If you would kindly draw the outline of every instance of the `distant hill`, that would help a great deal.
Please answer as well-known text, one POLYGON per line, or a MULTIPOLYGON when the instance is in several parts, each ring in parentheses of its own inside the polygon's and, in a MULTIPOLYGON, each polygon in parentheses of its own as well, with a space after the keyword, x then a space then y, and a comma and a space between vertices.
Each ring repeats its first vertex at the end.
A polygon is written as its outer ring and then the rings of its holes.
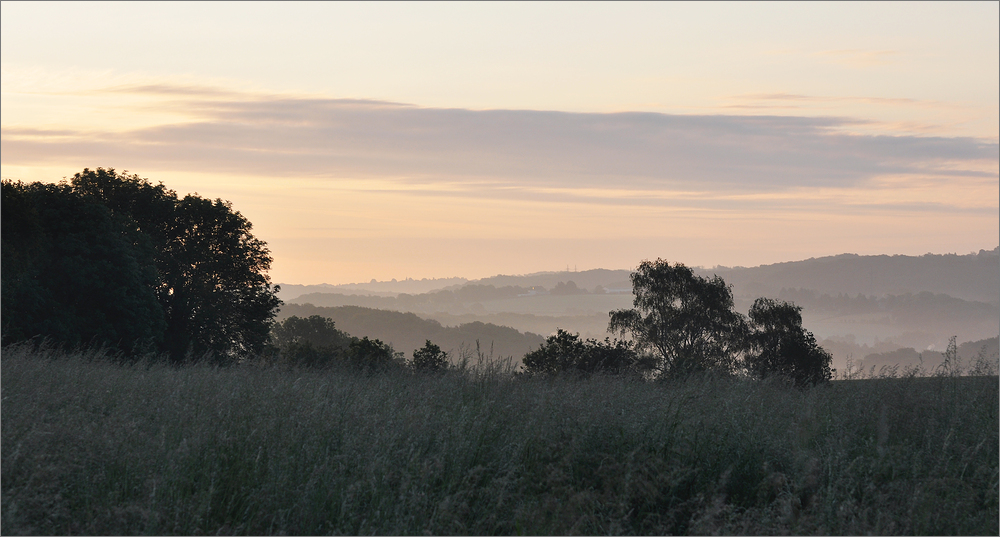
MULTIPOLYGON (((696 273, 705 276, 718 275, 734 287, 734 294, 740 297, 778 296, 782 289, 807 289, 822 294, 872 295, 879 297, 927 292, 946 295, 968 301, 1000 302, 1000 247, 967 255, 945 254, 928 254, 920 256, 890 255, 865 256, 846 254, 752 267, 693 267, 696 273)), ((500 286, 543 286, 550 289, 560 282, 574 281, 579 288, 590 290, 599 285, 606 289, 631 287, 628 270, 597 269, 578 272, 546 272, 517 276, 500 275, 467 283, 500 286)), ((667 259, 672 262, 684 260, 667 259)))
MULTIPOLYGON (((975 341, 996 336, 1000 330, 1000 248, 966 255, 863 256, 847 254, 753 267, 693 268, 701 276, 717 274, 733 286, 737 309, 745 313, 755 297, 788 299, 803 307, 804 324, 834 354, 836 367, 842 367, 848 357, 858 358, 908 347, 939 352, 953 335, 961 341, 975 341)), ((474 322, 512 327, 518 330, 547 335, 559 327, 589 337, 604 338, 610 310, 631 307, 630 271, 597 269, 584 271, 543 272, 524 275, 501 275, 470 281, 459 278, 421 281, 381 282, 343 286, 306 286, 293 300, 282 294, 285 302, 310 303, 319 306, 359 306, 412 313, 456 328, 474 322), (429 291, 411 294, 405 290, 419 287, 440 287, 429 291), (556 294, 557 289, 575 289, 572 294, 556 294)), ((519 346, 503 353, 520 356, 519 346)))
POLYGON ((591 290, 598 286, 606 288, 623 289, 631 290, 630 270, 593 269, 579 272, 575 271, 543 272, 523 275, 501 275, 470 281, 469 284, 492 285, 497 287, 510 286, 530 287, 541 286, 551 290, 559 283, 574 282, 580 289, 591 290))
MULTIPOLYGON (((888 255, 866 256, 847 254, 750 267, 694 267, 696 273, 706 276, 717 274, 734 287, 735 294, 740 297, 775 296, 783 289, 807 289, 822 294, 872 295, 877 296, 915 294, 925 291, 937 294, 945 294, 968 301, 1000 302, 1000 247, 971 254, 928 254, 920 256, 888 255)), ((282 284, 281 299, 289 301, 309 293, 328 293, 390 297, 402 294, 422 294, 444 289, 455 290, 468 285, 491 285, 499 288, 508 286, 529 288, 535 286, 552 289, 559 283, 574 282, 580 289, 592 291, 599 285, 607 290, 627 291, 631 288, 628 270, 593 269, 584 271, 542 272, 524 275, 501 275, 475 280, 450 278, 360 283, 336 285, 327 284, 311 285, 282 284)))
MULTIPOLYGON (((944 358, 942 352, 925 350, 920 352, 912 348, 903 348, 893 351, 868 354, 855 366, 867 369, 874 366, 876 371, 881 367, 898 365, 901 370, 908 366, 912 367, 919 365, 928 370, 932 371, 942 363, 944 358)), ((963 343, 957 347, 957 355, 960 359, 962 367, 967 369, 975 363, 977 356, 981 354, 984 358, 995 360, 1000 354, 1000 338, 995 337, 963 343)))
POLYGON ((382 281, 373 280, 367 283, 333 284, 321 284, 307 285, 279 283, 281 290, 278 297, 287 302, 305 294, 314 293, 335 293, 351 295, 395 296, 401 293, 425 293, 436 290, 460 286, 470 280, 455 277, 451 278, 424 279, 418 280, 413 279, 382 281))
POLYGON ((404 352, 407 358, 411 357, 413 350, 423 347, 426 340, 430 340, 455 357, 461 347, 475 349, 477 340, 483 351, 489 354, 491 346, 495 357, 513 356, 516 362, 525 354, 544 343, 544 337, 531 333, 522 333, 512 328, 479 322, 466 323, 456 327, 445 327, 436 321, 423 319, 414 314, 352 306, 332 307, 319 307, 311 305, 287 304, 280 309, 278 320, 293 316, 305 317, 318 315, 332 319, 337 328, 353 336, 376 338, 391 344, 396 350, 404 352))
POLYGON ((982 250, 977 254, 959 255, 954 254, 913 256, 892 255, 864 256, 848 254, 747 268, 717 267, 713 269, 697 269, 699 273, 716 273, 734 287, 736 294, 742 296, 777 296, 782 289, 810 289, 822 294, 872 295, 877 296, 914 294, 925 292, 949 295, 963 300, 996 303, 1000 302, 1000 247, 990 251, 982 250))

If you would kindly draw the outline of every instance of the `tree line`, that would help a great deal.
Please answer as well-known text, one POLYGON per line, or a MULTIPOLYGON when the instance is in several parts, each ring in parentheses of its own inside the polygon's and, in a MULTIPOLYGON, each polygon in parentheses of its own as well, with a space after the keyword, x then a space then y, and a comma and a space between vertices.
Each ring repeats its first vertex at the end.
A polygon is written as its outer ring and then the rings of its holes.
MULTIPOLYGON (((226 201, 190 194, 184 196, 136 175, 100 168, 75 174, 71 180, 53 184, 2 181, 2 331, 4 343, 40 337, 71 346, 107 345, 129 356, 159 352, 176 363, 206 355, 223 365, 251 357, 303 366, 347 364, 371 371, 407 366, 403 355, 378 339, 356 338, 336 329, 333 321, 317 316, 273 322, 280 302, 267 274, 272 259, 265 243, 251 235, 252 224, 226 201)), ((652 378, 679 378, 702 372, 787 376, 804 385, 831 379, 831 357, 802 326, 801 308, 789 302, 758 298, 746 317, 734 310, 732 290, 720 277, 703 278, 684 265, 645 260, 631 275, 635 307, 610 312, 609 329, 618 339, 588 340, 561 330, 522 358, 526 375, 633 373, 652 378)), ((407 365, 430 372, 448 369, 449 355, 428 340, 407 365)), ((523 289, 471 286, 472 294, 516 294, 523 289)), ((561 293, 578 292, 575 285, 564 284, 561 293)))
MULTIPOLYGON (((650 378, 675 379, 706 372, 730 375, 743 373, 759 377, 784 376, 803 386, 832 379, 831 356, 817 344, 815 337, 802 326, 801 308, 788 302, 762 298, 755 301, 747 317, 735 311, 731 288, 719 277, 704 279, 682 264, 672 264, 659 259, 655 261, 644 261, 632 275, 634 308, 610 312, 609 330, 620 337, 614 340, 581 339, 580 335, 559 330, 536 349, 525 354, 522 360, 525 375, 550 375, 633 374, 650 378)), ((332 320, 315 315, 306 318, 292 316, 277 325, 274 332, 280 355, 286 363, 314 365, 353 364, 360 367, 382 367, 357 361, 356 339, 338 331, 332 320)), ((415 351, 411 365, 416 369, 425 355, 441 357, 433 371, 446 370, 449 362, 446 354, 428 340, 424 348, 415 351)), ((390 364, 391 346, 379 363, 390 364)), ((396 358, 397 367, 402 367, 406 361, 396 358)))
POLYGON ((60 184, 2 181, 2 330, 4 343, 40 337, 71 346, 108 346, 129 355, 161 353, 176 362, 209 354, 222 364, 264 351, 269 342, 271 324, 280 301, 266 273, 273 261, 265 243, 251 235, 252 224, 226 201, 189 194, 181 198, 175 192, 138 176, 100 168, 86 169, 60 184))
POLYGON ((832 377, 832 356, 818 345, 814 336, 802 326, 801 308, 789 302, 760 298, 754 302, 747 317, 735 311, 732 290, 720 277, 703 278, 681 263, 672 264, 659 258, 655 261, 643 261, 631 276, 634 297, 633 308, 610 312, 609 331, 622 338, 611 341, 580 340, 579 336, 560 331, 549 337, 544 345, 525 356, 523 362, 528 373, 547 374, 570 372, 578 374, 636 372, 648 377, 674 379, 706 372, 729 375, 743 373, 759 377, 784 376, 802 385, 829 381, 832 377))
POLYGON ((291 316, 275 324, 272 330, 272 341, 275 347, 274 352, 264 358, 274 364, 293 366, 320 367, 346 367, 367 372, 385 372, 409 367, 418 372, 439 372, 449 369, 449 355, 427 339, 423 348, 414 350, 412 361, 406 362, 403 352, 398 352, 389 344, 366 336, 360 339, 337 329, 334 321, 319 315, 306 317, 291 316))

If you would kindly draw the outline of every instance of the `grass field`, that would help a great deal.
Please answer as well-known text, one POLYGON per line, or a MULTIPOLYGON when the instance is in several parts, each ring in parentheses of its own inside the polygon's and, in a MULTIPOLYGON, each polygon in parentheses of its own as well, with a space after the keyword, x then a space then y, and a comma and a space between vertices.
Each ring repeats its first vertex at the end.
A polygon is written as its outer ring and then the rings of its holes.
POLYGON ((513 378, 496 364, 441 376, 366 376, 348 372, 205 366, 116 365, 98 356, 67 355, 21 346, 2 349, 2 534, 611 534, 998 534, 998 377, 883 378, 841 381, 802 392, 775 382, 706 378, 671 384, 601 377, 581 381, 513 378))

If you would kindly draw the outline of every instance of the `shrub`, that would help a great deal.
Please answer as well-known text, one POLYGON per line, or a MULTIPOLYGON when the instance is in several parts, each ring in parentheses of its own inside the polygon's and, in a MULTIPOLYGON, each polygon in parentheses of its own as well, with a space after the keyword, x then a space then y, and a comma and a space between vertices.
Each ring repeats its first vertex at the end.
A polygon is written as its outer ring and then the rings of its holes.
POLYGON ((620 340, 613 342, 606 338, 602 343, 592 339, 582 340, 579 334, 572 334, 560 328, 555 335, 549 337, 540 348, 525 355, 522 361, 528 374, 559 374, 570 373, 584 376, 595 373, 619 374, 629 370, 638 364, 638 356, 630 344, 620 340))
POLYGON ((751 307, 749 314, 751 330, 748 336, 749 342, 749 349, 745 357, 745 362, 748 370, 760 377, 778 375, 790 378, 800 385, 814 384, 831 381, 832 375, 831 364, 832 356, 818 345, 813 334, 803 328, 801 313, 802 308, 791 303, 764 298, 758 298, 751 307))
POLYGON ((378 339, 371 340, 366 336, 360 340, 356 338, 351 342, 347 352, 347 363, 360 370, 368 372, 383 372, 400 368, 404 365, 403 354, 394 350, 391 345, 384 343, 378 339))
POLYGON ((442 351, 438 345, 433 344, 430 340, 426 340, 424 348, 414 350, 411 366, 415 371, 422 372, 440 372, 448 369, 449 365, 448 354, 442 351))
POLYGON ((337 329, 333 320, 316 315, 305 318, 292 316, 274 325, 271 331, 271 341, 278 351, 280 363, 291 365, 298 365, 310 367, 326 367, 345 360, 351 344, 355 338, 337 329))

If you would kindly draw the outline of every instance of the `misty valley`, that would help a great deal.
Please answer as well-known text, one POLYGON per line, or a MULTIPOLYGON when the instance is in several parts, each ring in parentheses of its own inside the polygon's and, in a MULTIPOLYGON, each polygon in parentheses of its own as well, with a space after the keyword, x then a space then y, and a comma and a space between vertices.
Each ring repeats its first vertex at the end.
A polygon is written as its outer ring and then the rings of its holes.
MULTIPOLYGON (((968 255, 876 256, 844 255, 749 268, 694 268, 702 276, 718 275, 732 285, 736 310, 746 312, 756 296, 769 296, 801 306, 803 323, 833 356, 833 367, 843 372, 850 362, 852 368, 917 367, 931 370, 940 364, 952 336, 957 337, 959 356, 971 361, 985 348, 986 356, 997 355, 997 334, 1000 321, 1000 257, 997 248, 968 255)), ((391 281, 336 285, 282 285, 279 295, 285 302, 278 317, 324 315, 348 332, 367 335, 396 343, 399 349, 418 348, 423 342, 421 332, 429 336, 448 328, 477 322, 513 328, 525 334, 510 339, 468 334, 461 341, 449 337, 446 348, 457 349, 461 343, 492 343, 497 354, 519 358, 560 329, 599 339, 608 336, 608 311, 632 306, 633 295, 628 270, 595 270, 540 273, 520 276, 499 276, 472 281, 459 278, 391 281), (371 312, 367 322, 358 308, 409 313, 441 325, 427 324, 419 328, 402 316, 392 323, 385 319, 386 313, 371 312), (402 330, 408 324, 414 325, 413 331, 402 330)))

